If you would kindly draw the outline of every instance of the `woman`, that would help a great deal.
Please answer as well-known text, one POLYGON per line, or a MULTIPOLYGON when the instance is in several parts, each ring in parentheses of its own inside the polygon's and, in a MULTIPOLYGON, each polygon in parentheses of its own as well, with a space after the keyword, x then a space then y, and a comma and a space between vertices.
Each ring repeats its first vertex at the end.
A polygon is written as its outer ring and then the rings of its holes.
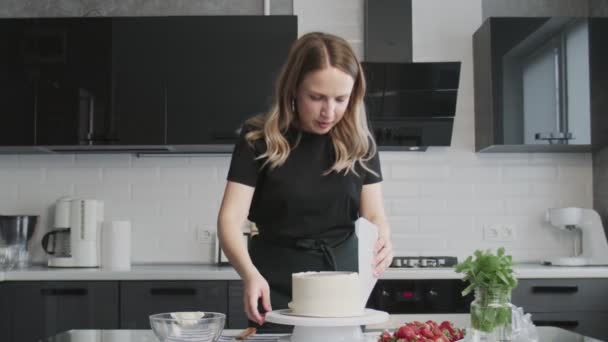
POLYGON ((380 182, 382 178, 376 146, 368 127, 364 106, 365 82, 361 67, 352 49, 346 41, 334 35, 315 32, 304 35, 292 44, 287 61, 278 77, 273 104, 270 111, 264 115, 255 117, 246 122, 234 150, 228 176, 228 180, 218 219, 218 232, 222 247, 228 258, 244 281, 244 308, 249 319, 259 324, 265 323, 263 312, 286 308, 291 296, 291 273, 305 271, 358 271, 357 239, 354 230, 354 221, 359 217, 364 217, 379 226, 379 238, 376 244, 375 271, 376 277, 389 266, 393 256, 389 228, 384 211, 380 182), (246 218, 256 223, 260 234, 251 239, 248 251, 242 240, 242 227, 246 218))

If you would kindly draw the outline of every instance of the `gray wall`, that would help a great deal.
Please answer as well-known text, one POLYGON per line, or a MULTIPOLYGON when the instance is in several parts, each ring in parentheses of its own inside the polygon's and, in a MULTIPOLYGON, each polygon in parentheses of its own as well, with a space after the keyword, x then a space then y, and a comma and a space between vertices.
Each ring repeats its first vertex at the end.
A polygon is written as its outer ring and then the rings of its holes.
MULTIPOLYGON (((51 1, 37 0, 2 0, 0 4, 0 17, 48 17, 71 16, 131 16, 154 15, 250 15, 263 14, 264 0, 55 0, 51 1)), ((270 14, 293 14, 293 0, 270 0, 270 14)))

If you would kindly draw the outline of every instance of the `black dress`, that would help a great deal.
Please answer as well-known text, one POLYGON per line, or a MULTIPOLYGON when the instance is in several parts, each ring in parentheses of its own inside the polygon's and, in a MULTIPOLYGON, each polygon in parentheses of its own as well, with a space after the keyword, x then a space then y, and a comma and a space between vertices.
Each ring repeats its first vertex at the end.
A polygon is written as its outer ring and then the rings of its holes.
POLYGON ((359 216, 359 208, 362 186, 382 181, 379 159, 377 153, 368 163, 368 167, 376 172, 378 176, 368 172, 360 166, 356 168, 358 175, 333 172, 327 175, 322 175, 334 163, 334 153, 330 136, 301 132, 292 128, 285 134, 292 147, 289 157, 281 167, 269 170, 268 166, 261 168, 263 161, 254 159, 266 150, 265 142, 258 140, 252 148, 245 140, 244 135, 249 129, 245 128, 234 150, 227 180, 255 187, 248 219, 256 223, 260 234, 250 240, 249 250, 253 263, 268 282, 271 290, 271 303, 274 310, 286 308, 291 298, 291 273, 308 271, 358 271, 357 239, 354 230, 354 222, 359 216), (298 135, 302 136, 296 145, 298 135))

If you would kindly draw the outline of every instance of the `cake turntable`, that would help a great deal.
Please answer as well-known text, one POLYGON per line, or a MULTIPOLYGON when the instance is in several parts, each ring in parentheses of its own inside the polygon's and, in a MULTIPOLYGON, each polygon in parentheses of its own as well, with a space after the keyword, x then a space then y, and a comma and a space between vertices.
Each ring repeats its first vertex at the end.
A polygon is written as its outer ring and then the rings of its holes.
POLYGON ((385 322, 389 319, 388 313, 371 309, 365 309, 363 315, 359 316, 333 318, 327 317, 320 317, 298 316, 291 314, 289 309, 277 310, 266 313, 266 321, 273 323, 287 325, 293 325, 294 329, 292 335, 281 338, 279 342, 308 342, 312 341, 319 342, 359 342, 376 341, 375 337, 371 340, 364 335, 360 325, 375 324, 379 324, 385 322))

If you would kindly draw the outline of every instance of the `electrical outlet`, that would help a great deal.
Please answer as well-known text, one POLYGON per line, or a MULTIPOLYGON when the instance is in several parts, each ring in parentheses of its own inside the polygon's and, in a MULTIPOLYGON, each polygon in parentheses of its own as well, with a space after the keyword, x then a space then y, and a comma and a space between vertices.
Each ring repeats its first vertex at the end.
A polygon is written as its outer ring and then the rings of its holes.
POLYGON ((483 236, 485 241, 504 242, 510 242, 515 240, 515 227, 510 224, 488 224, 483 227, 483 236))
POLYGON ((204 244, 209 244, 213 243, 214 239, 214 232, 209 229, 205 227, 198 227, 196 230, 196 238, 199 243, 204 244))

